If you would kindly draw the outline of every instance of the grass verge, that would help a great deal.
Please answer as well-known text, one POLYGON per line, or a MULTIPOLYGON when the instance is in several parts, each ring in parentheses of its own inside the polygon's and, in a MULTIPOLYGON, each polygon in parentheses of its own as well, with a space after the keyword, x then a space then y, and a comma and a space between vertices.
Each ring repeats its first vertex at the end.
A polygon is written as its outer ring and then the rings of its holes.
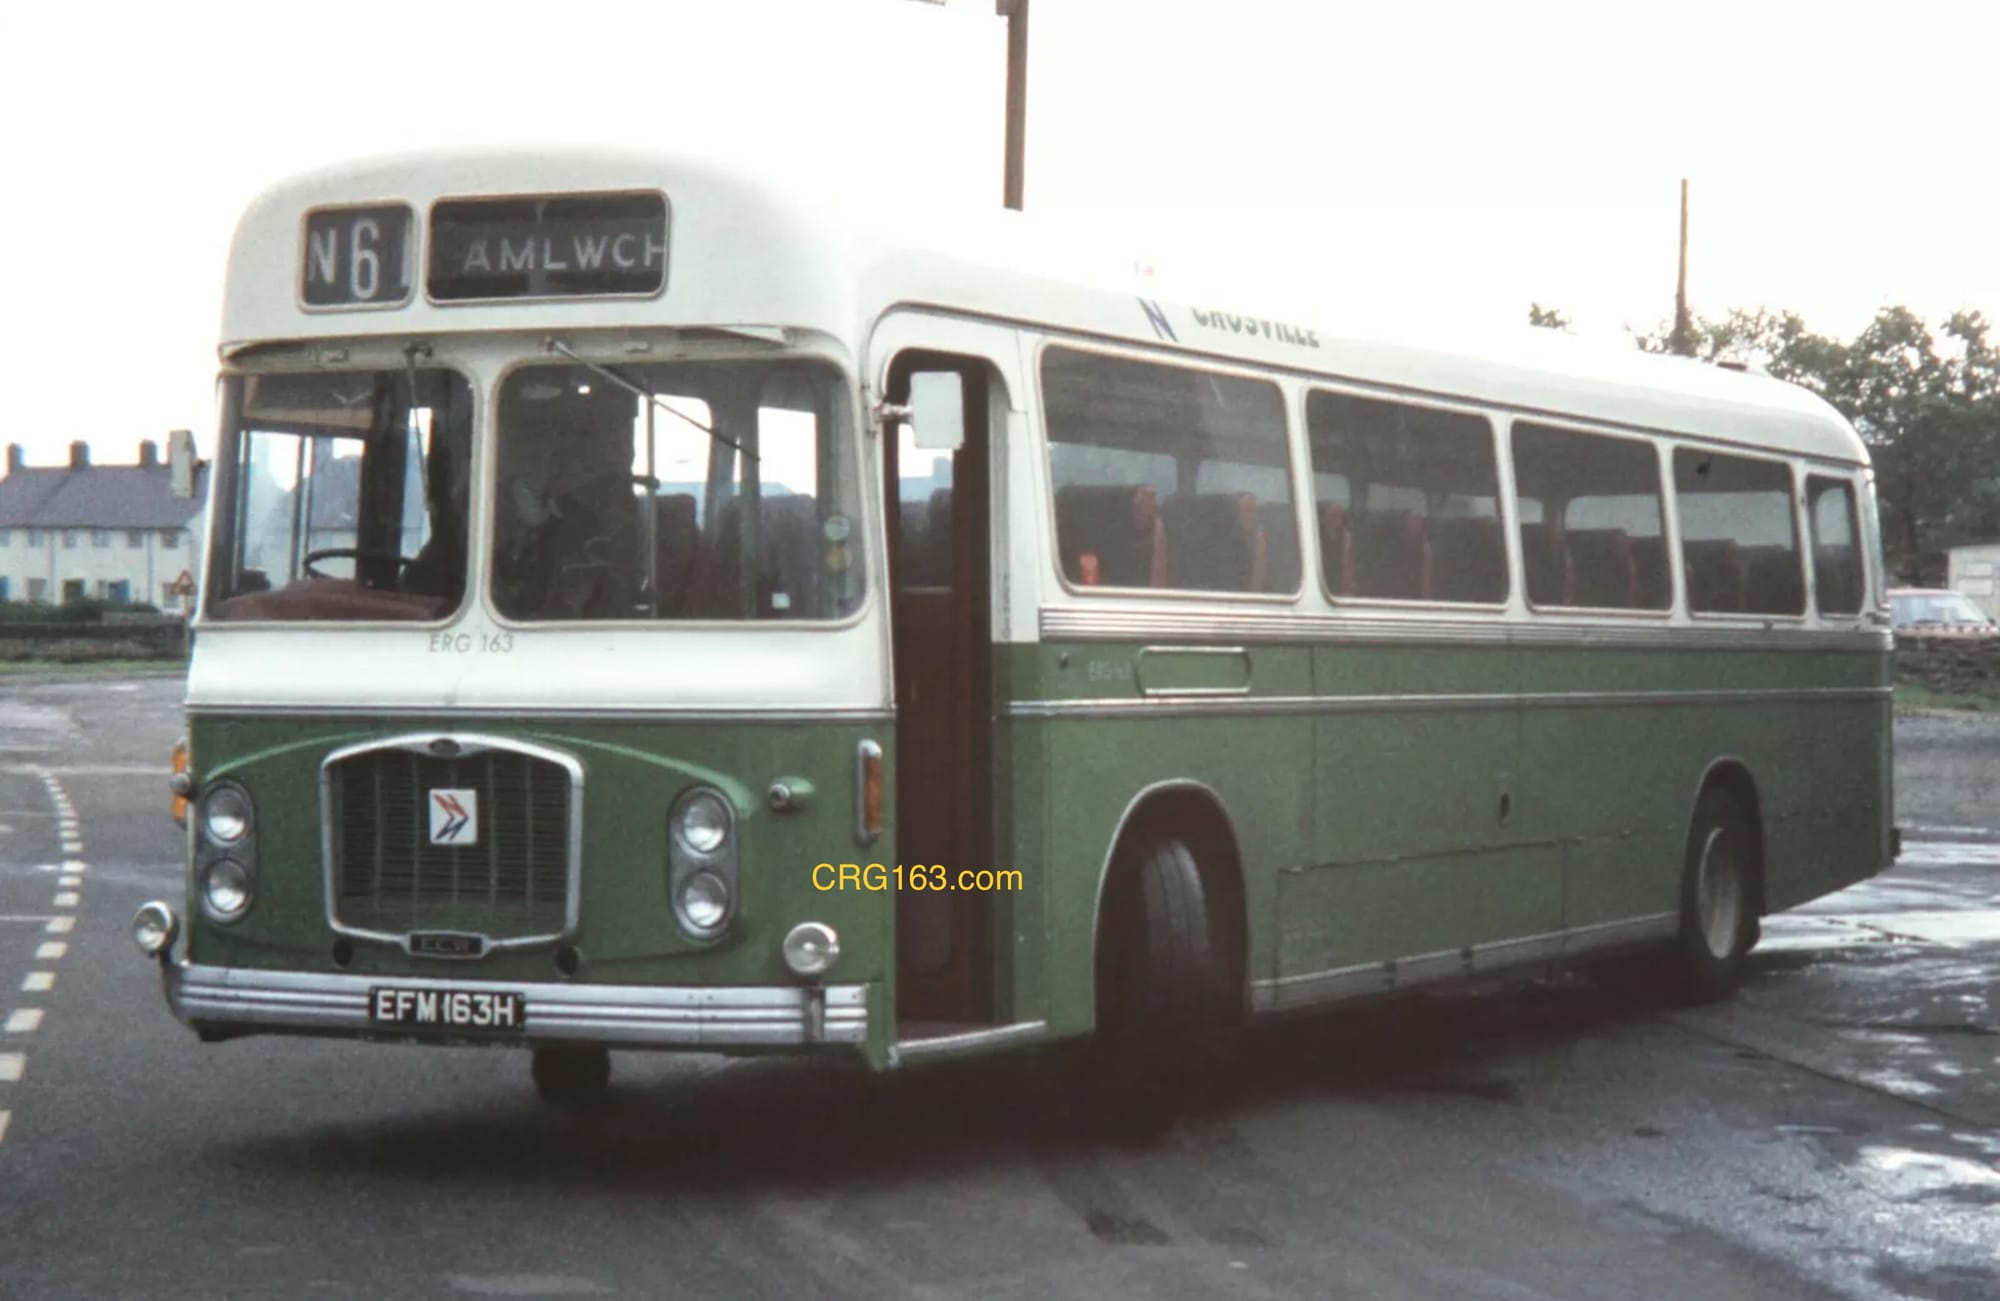
POLYGON ((1912 714, 1942 712, 1968 712, 2000 715, 2000 690, 1969 694, 1955 695, 1935 693, 1919 686, 1900 684, 1894 688, 1895 710, 1897 714, 1912 714))

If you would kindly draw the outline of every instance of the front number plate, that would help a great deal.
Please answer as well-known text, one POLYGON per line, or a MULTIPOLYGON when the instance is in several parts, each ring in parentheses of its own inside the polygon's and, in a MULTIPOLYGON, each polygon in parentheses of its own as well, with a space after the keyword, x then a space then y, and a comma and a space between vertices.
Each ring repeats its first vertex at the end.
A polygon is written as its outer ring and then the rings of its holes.
POLYGON ((520 1031, 525 1027, 525 1013, 521 993, 510 991, 420 989, 394 986, 377 986, 370 989, 369 1014, 371 1023, 420 1028, 520 1031))

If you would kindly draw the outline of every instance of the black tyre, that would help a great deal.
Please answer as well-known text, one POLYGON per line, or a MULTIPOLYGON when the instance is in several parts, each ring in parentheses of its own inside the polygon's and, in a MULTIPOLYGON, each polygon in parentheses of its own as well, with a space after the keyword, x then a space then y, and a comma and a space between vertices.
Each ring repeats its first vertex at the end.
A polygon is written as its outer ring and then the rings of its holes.
POLYGON ((569 1107, 589 1106, 601 1101, 607 1089, 610 1075, 610 1058, 607 1050, 581 1047, 533 1049, 531 1073, 537 1092, 544 1101, 553 1105, 569 1107))
POLYGON ((1102 906, 1096 964, 1097 1036, 1089 1056, 1093 1107, 1115 1136, 1142 1142, 1164 1132, 1178 1115, 1219 1080, 1233 1055, 1242 1021, 1243 1004, 1206 886, 1189 846, 1171 835, 1150 835, 1132 844, 1115 865, 1102 906))
POLYGON ((1698 800, 1690 827, 1681 889, 1681 922, 1676 953, 1680 989, 1689 1001, 1708 1002, 1727 996, 1741 982, 1746 956, 1760 934, 1756 905, 1760 853, 1750 820, 1735 797, 1720 787, 1711 787, 1698 800))

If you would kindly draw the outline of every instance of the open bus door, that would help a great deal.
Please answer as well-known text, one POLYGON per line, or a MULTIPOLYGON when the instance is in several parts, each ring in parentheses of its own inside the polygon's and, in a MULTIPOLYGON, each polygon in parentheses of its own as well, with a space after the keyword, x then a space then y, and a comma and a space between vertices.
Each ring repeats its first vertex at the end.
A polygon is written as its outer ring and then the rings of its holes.
POLYGON ((896 725, 894 849, 904 870, 896 904, 898 1038, 932 1038, 989 1025, 996 1019, 996 930, 1003 922, 993 895, 955 889, 960 870, 994 866, 990 480, 993 408, 1005 409, 1005 382, 996 365, 1013 339, 1003 330, 897 316, 886 322, 876 341, 888 359, 882 396, 910 416, 890 424, 882 440, 891 578, 896 725), (924 346, 944 323, 954 345, 967 330, 990 335, 992 346, 974 354, 924 346))

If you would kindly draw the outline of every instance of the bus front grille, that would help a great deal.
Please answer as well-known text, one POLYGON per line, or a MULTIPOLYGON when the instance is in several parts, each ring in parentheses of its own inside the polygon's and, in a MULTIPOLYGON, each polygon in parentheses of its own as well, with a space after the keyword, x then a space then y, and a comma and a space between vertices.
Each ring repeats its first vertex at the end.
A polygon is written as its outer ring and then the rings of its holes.
POLYGON ((573 857, 574 776, 567 767, 548 758, 504 748, 459 746, 460 753, 447 758, 395 743, 334 757, 324 769, 333 922, 341 930, 399 937, 422 930, 478 933, 492 940, 556 937, 568 929, 573 857), (449 801, 435 824, 432 809, 434 792, 449 801), (452 808, 464 810, 465 826, 451 828, 452 808))

